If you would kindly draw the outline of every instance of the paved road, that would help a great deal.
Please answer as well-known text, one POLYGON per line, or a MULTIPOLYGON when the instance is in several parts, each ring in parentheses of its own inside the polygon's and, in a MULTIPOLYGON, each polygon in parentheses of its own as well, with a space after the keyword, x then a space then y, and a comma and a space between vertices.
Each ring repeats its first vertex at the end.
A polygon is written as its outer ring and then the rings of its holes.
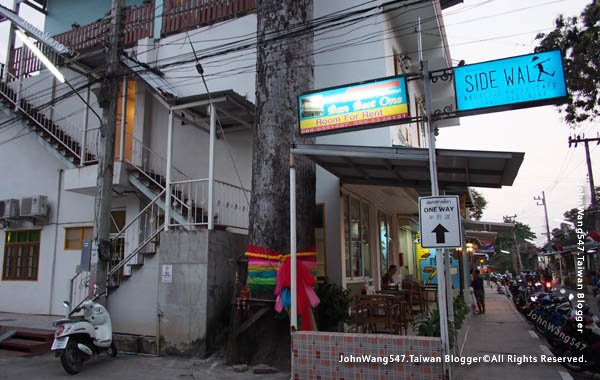
POLYGON ((53 354, 27 358, 17 358, 5 356, 0 356, 0 379, 5 380, 39 380, 73 379, 90 380, 108 380, 113 379, 136 380, 172 379, 181 380, 198 380, 202 379, 217 380, 260 380, 265 379, 278 380, 289 379, 289 373, 279 373, 267 375, 253 374, 251 370, 243 373, 236 373, 231 368, 224 365, 222 361, 214 359, 201 360, 166 357, 155 357, 131 355, 120 355, 116 358, 111 358, 105 355, 85 363, 82 372, 74 377, 65 372, 61 365, 59 358, 55 358, 53 354))

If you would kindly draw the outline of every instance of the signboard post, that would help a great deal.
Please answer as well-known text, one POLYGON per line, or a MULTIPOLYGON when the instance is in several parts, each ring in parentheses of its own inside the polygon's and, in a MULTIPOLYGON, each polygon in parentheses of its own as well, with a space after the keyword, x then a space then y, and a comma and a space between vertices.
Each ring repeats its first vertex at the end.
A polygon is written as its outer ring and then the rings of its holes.
POLYGON ((298 99, 298 109, 300 133, 302 135, 346 132, 352 130, 379 127, 387 125, 404 123, 409 121, 409 100, 406 88, 406 79, 402 77, 391 77, 368 82, 316 91, 300 95, 298 99))

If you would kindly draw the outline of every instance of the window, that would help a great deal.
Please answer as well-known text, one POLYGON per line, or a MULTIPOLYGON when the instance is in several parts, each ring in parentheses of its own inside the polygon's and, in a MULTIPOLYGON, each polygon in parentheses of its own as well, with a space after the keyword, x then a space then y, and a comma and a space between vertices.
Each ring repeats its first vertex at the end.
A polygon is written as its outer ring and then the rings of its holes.
POLYGON ((344 224, 346 251, 345 253, 346 277, 371 277, 371 266, 369 246, 369 205, 347 195, 344 198, 344 224))
POLYGON ((37 281, 38 271, 40 242, 41 230, 27 230, 23 231, 7 231, 6 233, 2 280, 22 280, 37 281))
MULTIPOLYGON (((119 232, 119 231, 123 230, 126 224, 126 210, 113 210, 111 213, 110 236, 114 238, 119 232)), ((125 239, 122 234, 118 239, 113 239, 113 246, 114 252, 112 252, 111 261, 109 264, 109 268, 112 268, 120 262, 125 256, 125 239)), ((121 274, 123 270, 121 267, 121 274)))
POLYGON ((70 227, 65 229, 65 239, 64 250, 82 250, 83 240, 93 240, 93 227, 70 227))
POLYGON ((391 263, 390 261, 392 248, 391 245, 392 241, 391 234, 391 216, 383 213, 379 212, 379 219, 380 253, 381 274, 386 273, 388 267, 391 263))

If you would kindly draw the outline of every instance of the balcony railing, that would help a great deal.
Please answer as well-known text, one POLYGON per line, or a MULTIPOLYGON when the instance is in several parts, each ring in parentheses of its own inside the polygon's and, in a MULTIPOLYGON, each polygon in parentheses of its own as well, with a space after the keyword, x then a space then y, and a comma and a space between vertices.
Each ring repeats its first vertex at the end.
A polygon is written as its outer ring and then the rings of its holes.
MULTIPOLYGON (((244 15, 256 11, 256 0, 165 0, 163 6, 157 13, 154 2, 145 3, 139 6, 125 9, 124 16, 124 32, 122 42, 124 46, 131 46, 141 39, 153 36, 155 19, 162 17, 161 37, 167 36, 244 15)), ((104 18, 93 23, 77 27, 72 30, 53 36, 57 41, 74 50, 80 50, 100 47, 108 39, 110 26, 110 18, 104 18)), ((42 64, 31 52, 27 52, 21 68, 22 48, 13 49, 11 71, 17 77, 38 71, 43 68, 42 64)), ((61 64, 56 61, 58 57, 52 56, 54 63, 61 64)))

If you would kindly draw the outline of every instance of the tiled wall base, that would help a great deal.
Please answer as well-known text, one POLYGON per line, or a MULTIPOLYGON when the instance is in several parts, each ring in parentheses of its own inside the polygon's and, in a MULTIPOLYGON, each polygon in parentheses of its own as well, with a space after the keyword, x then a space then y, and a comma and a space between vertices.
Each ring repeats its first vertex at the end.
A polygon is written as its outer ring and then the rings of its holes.
POLYGON ((292 341, 292 364, 294 379, 301 380, 327 380, 332 379, 341 380, 376 379, 421 380, 442 379, 442 362, 430 362, 442 358, 441 340, 437 338, 405 336, 300 331, 293 334, 292 341), (348 362, 358 359, 379 360, 379 362, 348 362), (402 363, 391 362, 391 359, 403 361, 402 363), (340 362, 341 356, 345 356, 345 362, 340 362), (388 365, 383 362, 387 356, 388 365))

